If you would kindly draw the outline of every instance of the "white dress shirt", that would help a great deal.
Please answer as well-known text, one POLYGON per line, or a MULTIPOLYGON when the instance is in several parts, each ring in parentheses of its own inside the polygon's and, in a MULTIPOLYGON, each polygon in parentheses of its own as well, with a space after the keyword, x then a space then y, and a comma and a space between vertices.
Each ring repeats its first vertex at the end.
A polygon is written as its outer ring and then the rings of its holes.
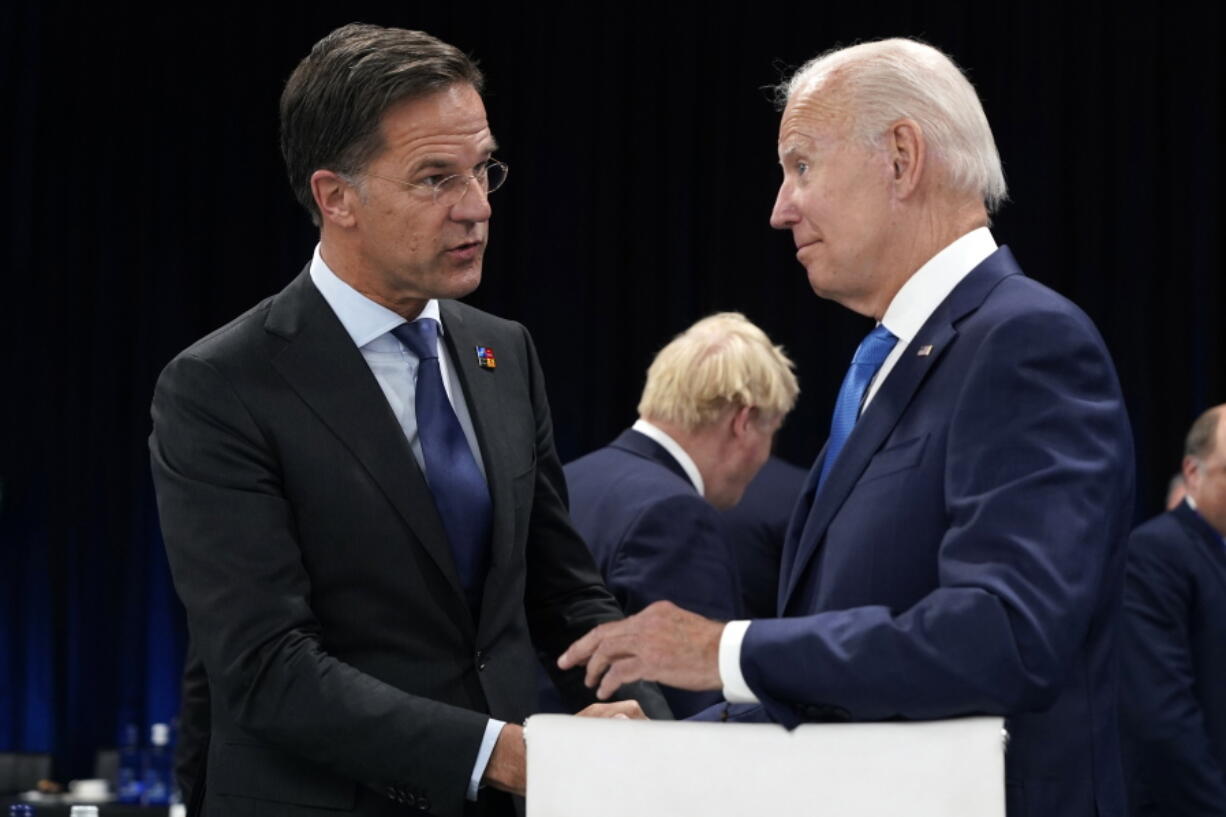
MULTIPOLYGON (((425 475, 426 468, 415 416, 415 389, 419 360, 390 330, 406 322, 402 316, 367 297, 339 278, 324 262, 317 244, 309 270, 312 281, 355 343, 383 392, 410 445, 414 458, 425 475)), ((485 474, 483 461, 463 391, 445 344, 439 341, 437 347, 441 377, 448 397, 479 468, 485 474)), ((481 780, 504 722, 491 718, 488 722, 470 780, 467 795, 470 800, 476 799, 481 780)), ((430 299, 418 317, 434 319, 439 325, 439 339, 445 332, 437 300, 430 299)))
POLYGON ((700 496, 705 496, 705 486, 701 473, 692 459, 680 444, 665 432, 644 419, 639 418, 633 425, 632 429, 646 436, 659 444, 679 463, 700 496))
MULTIPOLYGON (((887 307, 880 323, 899 339, 871 382, 860 411, 867 407, 918 332, 954 288, 976 267, 998 248, 988 228, 982 227, 967 233, 944 248, 918 269, 903 285, 887 307)), ((740 664, 741 645, 751 622, 744 620, 729 622, 722 633, 719 648, 719 669, 725 700, 736 703, 758 703, 757 698, 744 680, 740 664)))

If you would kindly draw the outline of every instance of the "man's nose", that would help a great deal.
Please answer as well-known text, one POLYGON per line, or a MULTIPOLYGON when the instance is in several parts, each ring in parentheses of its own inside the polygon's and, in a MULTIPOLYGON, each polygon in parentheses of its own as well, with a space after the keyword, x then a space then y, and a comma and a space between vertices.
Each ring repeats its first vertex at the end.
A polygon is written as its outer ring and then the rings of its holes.
POLYGON ((489 194, 484 185, 474 178, 470 178, 465 193, 457 203, 452 206, 450 215, 453 220, 472 222, 483 222, 490 218, 492 211, 489 201, 489 194))
POLYGON ((770 218, 770 225, 776 229, 788 229, 794 225, 797 220, 790 183, 785 180, 780 186, 770 218))

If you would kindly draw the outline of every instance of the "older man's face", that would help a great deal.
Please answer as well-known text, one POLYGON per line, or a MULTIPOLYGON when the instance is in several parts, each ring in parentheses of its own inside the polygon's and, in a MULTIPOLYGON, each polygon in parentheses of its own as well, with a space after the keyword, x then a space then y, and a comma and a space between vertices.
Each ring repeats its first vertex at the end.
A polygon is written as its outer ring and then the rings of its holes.
POLYGON ((886 270, 881 262, 891 228, 890 164, 885 150, 870 150, 850 138, 851 120, 831 97, 821 90, 795 93, 781 119, 778 150, 784 176, 771 217, 772 227, 791 230, 797 250, 797 258, 805 268, 811 287, 820 297, 832 299, 862 314, 872 314, 879 302, 886 270))

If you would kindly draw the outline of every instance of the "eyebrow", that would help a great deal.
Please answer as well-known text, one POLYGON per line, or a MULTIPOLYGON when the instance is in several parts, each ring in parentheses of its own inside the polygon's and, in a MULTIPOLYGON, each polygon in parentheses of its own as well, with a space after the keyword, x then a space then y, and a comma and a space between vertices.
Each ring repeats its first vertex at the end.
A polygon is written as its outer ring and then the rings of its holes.
POLYGON ((779 161, 781 164, 798 156, 807 155, 808 151, 802 147, 795 144, 790 144, 786 149, 779 154, 779 161))
MULTIPOLYGON (((428 156, 414 164, 410 172, 414 174, 426 169, 447 170, 451 169, 456 166, 453 159, 434 156, 428 156)), ((497 143, 491 139, 483 148, 481 152, 487 157, 491 156, 498 148, 497 143)))

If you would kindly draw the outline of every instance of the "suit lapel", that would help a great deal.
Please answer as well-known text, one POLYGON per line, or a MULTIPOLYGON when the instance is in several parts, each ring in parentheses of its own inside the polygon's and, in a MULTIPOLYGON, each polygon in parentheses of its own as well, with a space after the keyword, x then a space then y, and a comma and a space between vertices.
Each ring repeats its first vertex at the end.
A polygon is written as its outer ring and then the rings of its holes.
POLYGON ((449 545, 428 486, 386 398, 357 347, 304 271, 272 302, 265 329, 286 339, 287 345, 273 360, 273 364, 293 389, 346 446, 376 482, 451 585, 461 602, 464 597, 449 545))
POLYGON ((823 540, 828 526, 849 495, 874 454, 878 452, 914 398, 921 385, 957 338, 956 323, 977 308, 1000 280, 1011 274, 1020 274, 1020 270, 1007 247, 1001 247, 967 275, 935 310, 902 354, 873 399, 857 422, 819 492, 813 497, 807 518, 795 517, 790 525, 788 538, 796 536, 793 556, 780 599, 780 611, 786 607, 823 540), (917 350, 932 347, 922 355, 917 350))
POLYGON ((507 584, 502 581, 490 581, 489 577, 506 576, 514 544, 515 510, 512 481, 515 475, 508 472, 508 464, 517 461, 508 447, 510 436, 504 428, 503 421, 510 407, 505 406, 498 368, 483 368, 477 364, 476 346, 491 346, 490 338, 479 336, 479 330, 468 322, 452 302, 444 300, 439 303, 444 330, 443 335, 454 369, 462 387, 480 449, 493 509, 491 536, 491 560, 483 594, 482 611, 495 609, 492 596, 507 584))

